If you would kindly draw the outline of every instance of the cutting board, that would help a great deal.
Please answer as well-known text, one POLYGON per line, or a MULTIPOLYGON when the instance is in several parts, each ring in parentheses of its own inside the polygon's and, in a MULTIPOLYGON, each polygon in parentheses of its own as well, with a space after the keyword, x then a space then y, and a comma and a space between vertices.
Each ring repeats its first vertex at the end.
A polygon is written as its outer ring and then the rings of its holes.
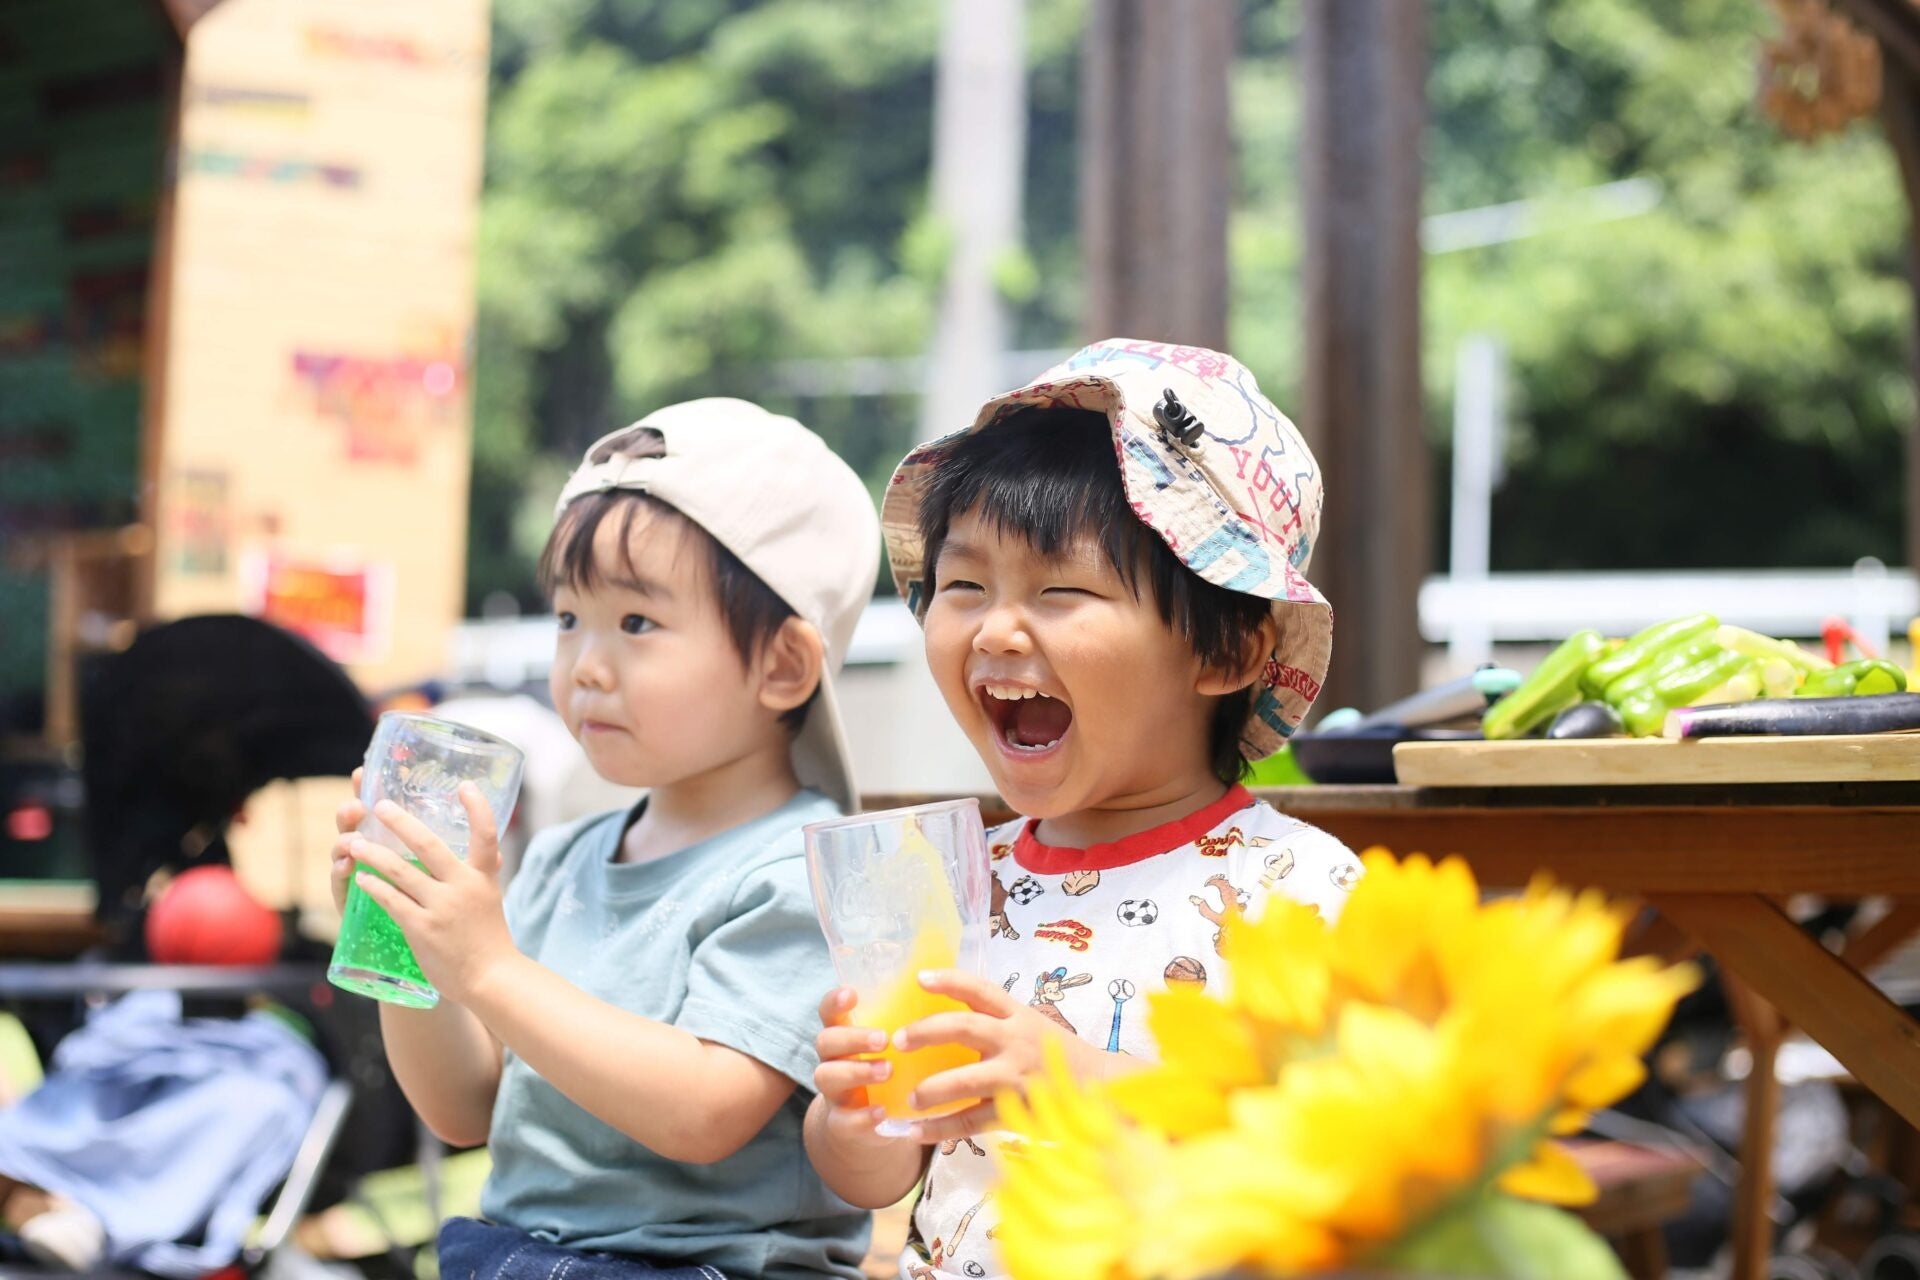
POLYGON ((1631 786, 1759 783, 1920 781, 1920 732, 1867 735, 1719 738, 1679 742, 1657 739, 1426 743, 1403 742, 1393 749, 1397 780, 1404 785, 1443 787, 1538 786, 1631 786))

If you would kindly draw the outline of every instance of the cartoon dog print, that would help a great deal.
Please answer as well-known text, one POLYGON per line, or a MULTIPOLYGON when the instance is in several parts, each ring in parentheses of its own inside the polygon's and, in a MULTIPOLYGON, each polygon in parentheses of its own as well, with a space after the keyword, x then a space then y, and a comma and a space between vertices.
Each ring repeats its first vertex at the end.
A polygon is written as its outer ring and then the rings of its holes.
POLYGON ((991 877, 991 899, 989 923, 991 936, 1000 936, 1016 942, 1022 936, 1011 924, 1005 912, 1009 894, 996 870, 991 877))
POLYGON ((1189 901, 1207 921, 1215 926, 1212 941, 1216 954, 1220 952, 1224 922, 1229 916, 1237 914, 1244 910, 1247 903, 1247 895, 1238 889, 1222 874, 1207 878, 1205 885, 1217 892, 1221 904, 1216 908, 1202 896, 1196 895, 1189 896, 1189 901))

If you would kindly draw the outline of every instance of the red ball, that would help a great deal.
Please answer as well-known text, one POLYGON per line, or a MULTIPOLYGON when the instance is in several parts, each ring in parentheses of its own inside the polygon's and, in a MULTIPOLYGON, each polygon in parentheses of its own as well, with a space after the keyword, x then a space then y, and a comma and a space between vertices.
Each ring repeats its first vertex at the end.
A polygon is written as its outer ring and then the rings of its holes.
POLYGON ((246 966, 271 964, 279 955, 283 930, 281 917, 247 893, 228 866, 212 865, 192 868, 175 877, 148 909, 144 935, 150 957, 155 963, 246 966))

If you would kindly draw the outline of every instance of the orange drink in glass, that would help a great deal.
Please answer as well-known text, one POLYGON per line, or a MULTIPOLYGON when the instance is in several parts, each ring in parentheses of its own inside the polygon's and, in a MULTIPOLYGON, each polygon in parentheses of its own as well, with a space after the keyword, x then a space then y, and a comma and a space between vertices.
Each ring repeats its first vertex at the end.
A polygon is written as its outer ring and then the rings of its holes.
MULTIPOLYGON (((853 1022, 893 1033, 924 1016, 967 1008, 959 1002, 927 992, 918 982, 921 971, 958 968, 982 975, 990 900, 990 872, 978 804, 971 799, 860 815, 807 826, 807 856, 813 896, 840 981, 857 993, 853 1022)), ((881 1133, 902 1134, 913 1121, 962 1109, 970 1100, 922 1111, 909 1105, 910 1094, 929 1076, 979 1060, 975 1052, 951 1045, 938 1045, 903 1053, 891 1046, 875 1056, 893 1063, 889 1079, 867 1088, 870 1103, 884 1110, 881 1133)))

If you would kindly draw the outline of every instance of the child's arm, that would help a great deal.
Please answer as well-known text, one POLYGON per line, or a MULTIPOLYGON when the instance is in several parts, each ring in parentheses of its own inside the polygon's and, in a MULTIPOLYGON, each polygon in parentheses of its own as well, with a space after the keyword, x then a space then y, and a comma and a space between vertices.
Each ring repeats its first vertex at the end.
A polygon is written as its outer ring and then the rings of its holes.
POLYGON ((867 1105, 865 1086, 884 1080, 891 1064, 858 1057, 884 1049, 887 1037, 883 1031, 847 1025, 855 994, 848 988, 835 988, 821 1001, 820 1012, 823 1028, 815 1042, 821 1062, 815 1074, 816 1095, 809 1105, 804 1126, 804 1141, 810 1159, 825 1184, 846 1202, 862 1208, 884 1208, 900 1201, 925 1172, 928 1149, 912 1139, 892 1139, 879 1136, 873 1128, 882 1117, 881 1109, 867 1105))
POLYGON ((461 788, 470 823, 469 861, 462 862, 423 826, 395 806, 380 808, 379 817, 420 860, 420 866, 364 839, 352 844, 353 859, 387 878, 361 875, 361 885, 401 925, 427 978, 558 1090, 601 1120, 667 1159, 704 1164, 730 1156, 762 1129, 795 1088, 791 1080, 748 1054, 620 1009, 589 994, 518 951, 508 932, 496 879, 499 857, 490 813, 474 788, 461 788))
MULTIPOLYGON (((413 1010, 385 1003, 380 1004, 381 1033, 389 1063, 406 1097, 432 1133, 453 1146, 477 1146, 487 1141, 502 1065, 500 1045, 471 1013, 449 1000, 430 1010, 413 1010)), ((337 841, 334 847, 331 881, 336 907, 344 913, 348 877, 352 874, 353 860, 349 852, 366 812, 356 797, 336 810, 337 841)), ((352 778, 357 798, 361 774, 357 769, 352 778)))

